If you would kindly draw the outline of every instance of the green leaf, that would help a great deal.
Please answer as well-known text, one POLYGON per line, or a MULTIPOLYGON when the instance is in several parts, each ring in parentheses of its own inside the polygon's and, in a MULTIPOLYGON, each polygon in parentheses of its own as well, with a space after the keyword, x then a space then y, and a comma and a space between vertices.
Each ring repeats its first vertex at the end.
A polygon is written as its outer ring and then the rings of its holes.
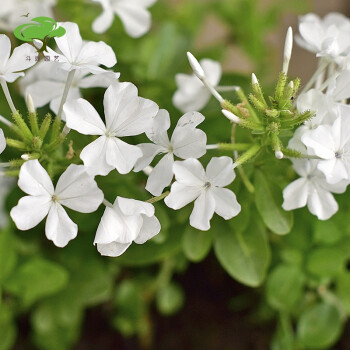
POLYGON ((130 336, 139 333, 145 311, 145 303, 142 295, 142 291, 140 287, 136 281, 130 280, 124 280, 119 286, 117 290, 115 302, 117 307, 117 315, 113 321, 114 326, 125 336, 130 336))
POLYGON ((293 216, 292 212, 284 211, 282 207, 282 192, 280 188, 266 178, 264 174, 260 170, 256 170, 255 177, 255 200, 257 208, 266 226, 272 231, 277 234, 283 235, 288 233, 291 231, 293 224, 293 216))
POLYGON ((240 282, 249 286, 256 287, 261 284, 265 277, 270 260, 270 249, 264 228, 258 220, 252 222, 244 232, 222 229, 219 231, 214 239, 214 248, 216 256, 223 267, 231 276, 240 282))
POLYGON ((322 302, 310 308, 302 313, 297 325, 297 338, 299 343, 307 349, 327 349, 333 345, 338 339, 342 331, 343 325, 340 313, 335 306, 322 302))
POLYGON ((268 277, 267 281, 266 290, 268 303, 277 310, 282 311, 292 311, 294 307, 302 295, 304 278, 302 271, 297 266, 293 265, 280 265, 274 269, 268 277))
POLYGON ((349 316, 350 314, 350 273, 346 271, 340 275, 339 276, 337 280, 336 289, 336 293, 339 298, 344 306, 345 309, 349 316))
POLYGON ((40 299, 58 292, 64 288, 68 281, 68 273, 63 267, 53 262, 39 258, 34 258, 20 266, 18 270, 9 278, 4 286, 4 289, 9 292, 22 298, 25 305, 26 304, 30 304, 40 299))
POLYGON ((12 233, 6 230, 0 232, 0 286, 5 280, 10 275, 14 268, 17 260, 14 243, 14 238, 12 233))
POLYGON ((0 350, 12 350, 16 339, 17 331, 13 318, 13 316, 9 309, 5 305, 1 305, 0 308, 0 350))
POLYGON ((63 296, 59 295, 47 300, 36 308, 31 317, 31 322, 33 330, 33 338, 35 343, 39 349, 48 350, 69 350, 78 338, 82 320, 83 318, 83 313, 79 306, 75 301, 63 296))
POLYGON ((160 312, 165 315, 171 315, 177 313, 182 307, 184 303, 184 299, 185 299, 183 290, 176 284, 172 283, 162 288, 157 292, 156 299, 157 307, 160 312))
POLYGON ((186 256, 189 260, 194 262, 198 262, 202 260, 206 257, 210 250, 212 243, 213 239, 212 237, 212 233, 207 231, 206 232, 200 231, 188 226, 184 234, 182 243, 184 252, 186 256))
POLYGON ((313 274, 319 277, 326 277, 337 276, 343 269, 346 260, 344 256, 337 248, 327 247, 322 247, 315 249, 309 253, 306 264, 308 271, 313 274))

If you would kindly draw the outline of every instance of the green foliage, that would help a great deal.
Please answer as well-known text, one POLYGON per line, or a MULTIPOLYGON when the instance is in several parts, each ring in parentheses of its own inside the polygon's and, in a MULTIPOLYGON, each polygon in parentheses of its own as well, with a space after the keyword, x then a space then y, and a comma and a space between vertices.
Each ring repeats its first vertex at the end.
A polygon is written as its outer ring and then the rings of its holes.
POLYGON ((253 287, 257 287, 263 282, 270 259, 270 250, 265 229, 259 220, 250 223, 245 230, 227 230, 227 227, 223 227, 216 235, 214 239, 214 247, 216 256, 223 267, 231 276, 242 283, 253 287))
POLYGON ((277 234, 283 235, 289 233, 292 227, 293 223, 293 213, 284 211, 281 206, 282 202, 281 189, 276 185, 268 181, 264 173, 259 170, 257 170, 255 174, 255 200, 258 211, 266 226, 272 231, 277 234))

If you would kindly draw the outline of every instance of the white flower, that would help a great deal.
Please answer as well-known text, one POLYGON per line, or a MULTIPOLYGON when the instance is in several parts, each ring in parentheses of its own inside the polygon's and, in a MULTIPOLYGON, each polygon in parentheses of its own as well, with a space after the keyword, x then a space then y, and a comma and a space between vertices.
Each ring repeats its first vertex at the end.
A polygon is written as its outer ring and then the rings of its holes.
MULTIPOLYGON (((41 108, 50 102, 50 109, 57 114, 58 112, 68 74, 68 72, 64 70, 58 65, 53 62, 41 62, 32 69, 21 81, 22 92, 25 96, 30 93, 34 102, 35 108, 41 108), (37 75, 33 82, 31 76, 31 75, 37 75), (26 78, 28 77, 29 84, 27 83, 26 78), (32 70, 38 71, 33 73, 32 70)), ((91 75, 83 70, 78 70, 75 74, 73 80, 67 99, 67 101, 82 98, 80 90, 85 88, 102 87, 108 88, 107 87, 117 82, 120 75, 121 74, 107 71, 103 73, 95 75, 91 75)))
POLYGON ((346 100, 350 98, 350 71, 346 70, 343 70, 331 81, 327 89, 327 95, 328 95, 335 101, 340 102, 346 100))
POLYGON ((299 30, 301 37, 296 38, 299 45, 310 51, 315 53, 319 56, 326 57, 330 59, 334 59, 337 63, 342 63, 346 59, 350 52, 350 19, 339 13, 329 13, 322 19, 318 16, 314 14, 310 14, 300 17, 299 24, 299 30))
POLYGON ((19 177, 18 186, 29 195, 20 199, 17 206, 12 209, 10 214, 18 229, 23 230, 28 230, 36 226, 47 216, 45 229, 46 237, 54 242, 55 246, 62 247, 67 245, 69 241, 73 239, 77 236, 78 228, 76 224, 70 219, 63 207, 64 206, 76 211, 83 213, 90 213, 96 211, 103 199, 103 194, 92 177, 86 173, 84 166, 71 164, 61 176, 58 181, 55 189, 48 174, 40 164, 38 160, 32 160, 26 162, 21 168, 19 177))
POLYGON ((25 75, 22 71, 32 66, 36 63, 34 60, 27 60, 27 57, 32 55, 36 53, 36 49, 31 45, 27 44, 23 44, 15 48, 11 56, 11 43, 8 37, 4 34, 0 34, 0 80, 4 80, 11 83, 15 81, 18 78, 25 75))
POLYGON ((173 177, 172 169, 174 162, 174 156, 184 159, 193 158, 198 158, 202 156, 206 153, 206 135, 203 131, 196 128, 205 119, 203 115, 197 112, 189 112, 180 118, 174 130, 171 140, 170 141, 167 132, 170 127, 170 120, 169 113, 165 110, 160 110, 153 123, 152 129, 146 133, 147 137, 155 143, 144 143, 137 146, 141 148, 143 155, 137 162, 134 171, 140 171, 147 167, 153 160, 157 154, 165 154, 159 162, 153 169, 147 181, 146 189, 155 196, 159 196, 162 192, 164 188, 170 184, 173 177))
POLYGON ((101 255, 114 257, 119 256, 124 253, 129 246, 134 242, 138 244, 143 244, 160 232, 161 227, 158 219, 154 216, 155 210, 152 204, 136 200, 119 197, 117 197, 112 208, 106 207, 104 214, 98 227, 94 243, 101 255))
POLYGON ((2 1, 0 9, 0 29, 7 31, 12 31, 19 25, 26 23, 28 19, 38 17, 40 16, 53 18, 53 14, 52 7, 56 5, 57 0, 13 0, 9 1, 2 1), (24 17, 22 16, 30 14, 29 18, 24 17))
MULTIPOLYGON (((196 110, 198 111, 204 108, 211 96, 211 92, 204 86, 202 82, 195 74, 189 75, 180 73, 175 76, 176 83, 178 88, 173 97, 173 104, 184 113, 196 110)), ((222 74, 222 70, 219 62, 214 61, 210 59, 204 59, 200 61, 200 65, 204 72, 206 78, 211 85, 215 87, 219 84, 222 74)))
POLYGON ((0 127, 0 154, 5 150, 6 146, 6 140, 2 129, 0 127))
POLYGON ((338 205, 331 192, 338 193, 343 193, 346 189, 348 182, 346 181, 341 181, 336 184, 331 184, 327 183, 325 176, 317 167, 318 162, 317 160, 293 160, 293 166, 295 170, 301 177, 291 183, 284 189, 283 194, 284 201, 282 206, 286 210, 291 210, 303 207, 307 205, 310 212, 315 215, 321 220, 327 220, 338 211, 338 205))
POLYGON ((148 8, 155 4, 157 0, 92 0, 101 4, 103 10, 102 14, 95 19, 92 26, 94 32, 99 33, 103 33, 109 28, 110 28, 114 20, 114 14, 120 17, 123 24, 128 35, 135 38, 141 37, 143 35, 148 32, 151 26, 151 15, 148 8))
POLYGON ((318 169, 322 171, 325 175, 327 180, 330 184, 334 184, 342 180, 348 180, 350 177, 350 107, 344 105, 342 115, 336 119, 332 126, 326 125, 322 125, 302 136, 301 141, 307 146, 309 154, 313 154, 323 159, 318 162, 318 169))
POLYGON ((64 107, 68 127, 86 135, 96 135, 101 136, 84 148, 80 156, 89 172, 98 175, 106 175, 115 168, 120 174, 126 174, 130 172, 138 159, 142 156, 142 151, 136 146, 127 144, 119 138, 121 137, 139 135, 150 129, 152 125, 152 121, 159 109, 157 105, 152 101, 139 97, 137 88, 132 83, 119 83, 108 88, 104 96, 104 106, 106 125, 102 120, 97 112, 91 104, 83 99, 76 100, 67 102, 64 107))
POLYGON ((61 37, 55 37, 56 44, 62 53, 62 55, 47 47, 47 53, 53 61, 56 56, 63 69, 68 71, 82 69, 93 74, 97 74, 107 72, 98 65, 103 65, 109 68, 113 66, 117 63, 116 57, 111 47, 103 42, 83 41, 77 23, 65 22, 63 23, 57 23, 66 29, 66 34, 61 37))
POLYGON ((171 193, 165 198, 165 202, 168 207, 176 210, 185 206, 195 200, 194 208, 190 217, 190 225, 200 230, 208 230, 210 227, 210 220, 215 212, 226 220, 230 219, 240 213, 241 207, 237 201, 234 193, 230 190, 222 187, 229 185, 234 180, 235 176, 232 159, 228 157, 213 157, 205 170, 199 161, 195 159, 188 159, 184 161, 176 161, 173 167, 176 180, 171 187, 171 193))

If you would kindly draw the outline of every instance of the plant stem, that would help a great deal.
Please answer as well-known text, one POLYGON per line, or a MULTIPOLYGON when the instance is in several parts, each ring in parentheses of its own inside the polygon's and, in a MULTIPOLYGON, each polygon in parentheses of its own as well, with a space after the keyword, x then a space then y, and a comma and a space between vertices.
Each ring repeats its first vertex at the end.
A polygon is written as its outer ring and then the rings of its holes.
POLYGON ((57 115, 57 118, 61 119, 62 114, 63 110, 63 107, 66 101, 68 96, 69 90, 72 84, 74 78, 75 70, 71 70, 73 71, 70 71, 67 77, 64 90, 59 108, 57 115))
POLYGON ((236 160, 233 166, 235 168, 243 164, 249 160, 256 155, 261 148, 261 145, 259 144, 254 144, 253 146, 242 155, 236 160))
POLYGON ((103 203, 106 207, 113 208, 112 202, 111 204, 108 200, 107 201, 104 197, 103 202, 103 203))
POLYGON ((170 193, 170 191, 167 191, 165 192, 159 196, 155 197, 152 198, 146 201, 146 202, 150 203, 154 203, 159 201, 163 199, 169 195, 170 193))
POLYGON ((9 91, 6 81, 4 79, 0 79, 2 88, 5 95, 6 99, 13 114, 16 114, 17 112, 17 111, 14 104, 9 91))
POLYGON ((15 125, 8 120, 2 116, 0 114, 0 122, 1 122, 10 127, 14 127, 12 126, 15 125))
POLYGON ((232 85, 234 86, 217 86, 216 89, 218 92, 225 92, 236 91, 240 89, 242 87, 238 86, 232 85))
POLYGON ((321 73, 322 75, 329 63, 325 60, 326 61, 321 61, 321 62, 319 66, 313 75, 308 82, 304 87, 300 93, 301 94, 307 92, 313 85, 317 80, 321 73))

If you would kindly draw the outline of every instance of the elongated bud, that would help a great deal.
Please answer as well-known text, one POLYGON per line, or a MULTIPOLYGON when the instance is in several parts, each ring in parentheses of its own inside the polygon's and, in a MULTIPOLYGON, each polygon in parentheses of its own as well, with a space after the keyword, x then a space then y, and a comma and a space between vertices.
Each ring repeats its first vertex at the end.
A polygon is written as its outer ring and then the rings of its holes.
POLYGON ((26 103, 28 110, 29 113, 33 114, 37 113, 36 112, 33 100, 30 94, 27 94, 26 97, 26 103))
POLYGON ((187 56, 192 69, 195 75, 201 80, 205 79, 205 74, 203 69, 197 59, 189 52, 187 52, 187 56))
POLYGON ((222 112, 225 117, 231 121, 237 124, 240 124, 241 122, 240 118, 236 116, 236 115, 231 112, 224 109, 223 108, 222 112))
POLYGON ((287 75, 292 52, 293 44, 293 32, 291 27, 289 27, 287 31, 287 32, 284 49, 283 67, 282 71, 287 75))
POLYGON ((23 160, 28 161, 30 158, 29 154, 22 154, 21 157, 23 160))
POLYGON ((295 82, 291 81, 290 82, 288 85, 289 88, 293 90, 294 88, 294 83, 295 82))
POLYGON ((258 81, 256 76, 253 72, 252 74, 252 85, 258 84, 258 81))

